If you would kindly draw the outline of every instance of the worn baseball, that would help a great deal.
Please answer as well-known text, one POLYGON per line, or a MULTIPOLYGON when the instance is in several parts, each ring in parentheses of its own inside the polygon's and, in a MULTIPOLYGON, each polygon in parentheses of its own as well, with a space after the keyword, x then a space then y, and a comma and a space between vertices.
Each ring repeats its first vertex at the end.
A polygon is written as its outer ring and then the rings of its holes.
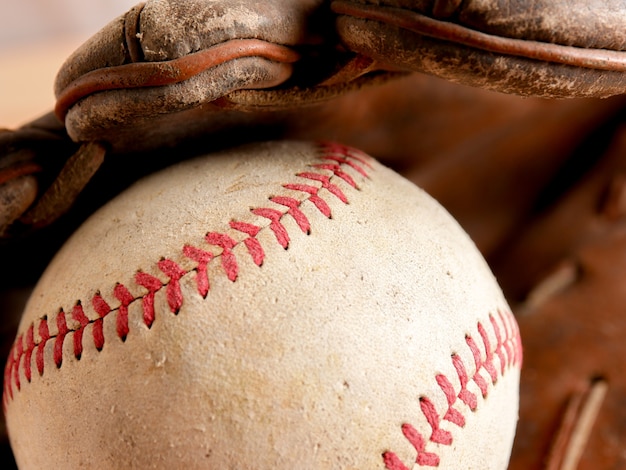
POLYGON ((445 210, 419 188, 359 151, 334 144, 279 142, 251 146, 190 160, 142 180, 93 215, 67 242, 43 275, 27 305, 5 369, 4 408, 13 451, 20 469, 46 468, 271 470, 404 470, 422 468, 506 469, 517 422, 521 347, 517 326, 495 279, 474 244, 445 210))

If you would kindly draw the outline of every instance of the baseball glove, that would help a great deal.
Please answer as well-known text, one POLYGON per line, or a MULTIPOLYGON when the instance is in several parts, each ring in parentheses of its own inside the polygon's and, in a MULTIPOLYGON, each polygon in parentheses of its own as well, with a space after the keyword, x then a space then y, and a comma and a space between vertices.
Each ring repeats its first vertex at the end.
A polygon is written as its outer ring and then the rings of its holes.
MULTIPOLYGON (((620 342, 624 237, 623 140, 619 139, 626 84, 626 35, 621 27, 626 7, 616 2, 534 2, 434 0, 275 0, 260 2, 245 0, 149 0, 117 18, 75 52, 61 68, 54 87, 58 102, 53 112, 18 129, 0 131, 0 258, 9 269, 0 276, 7 286, 33 283, 54 251, 81 220, 131 182, 174 161, 248 141, 287 138, 337 140, 365 150, 406 175, 441 201, 468 231, 491 264, 518 315, 526 350, 520 425, 510 468, 567 468, 563 462, 581 462, 581 468, 617 468, 624 465, 624 422, 620 342)), ((11 342, 14 321, 6 317, 6 335, 11 342)))
MULTIPOLYGON (((520 419, 510 469, 614 469, 626 467, 625 439, 626 435, 626 372, 623 359, 625 345, 626 319, 624 315, 626 263, 626 136, 622 123, 608 140, 608 149, 602 159, 579 168, 580 177, 536 218, 506 248, 507 254, 493 266, 505 285, 513 286, 518 295, 527 287, 533 286, 516 310, 525 347, 525 362, 522 373, 520 419)), ((596 149, 603 140, 598 136, 593 142, 596 149)))
POLYGON ((105 155, 143 152, 200 140, 206 146, 228 145, 233 129, 254 128, 274 122, 280 128, 300 116, 300 108, 326 102, 369 85, 376 85, 410 72, 424 72, 462 83, 515 94, 556 97, 594 96, 604 97, 621 93, 626 85, 625 38, 619 27, 620 9, 604 2, 591 11, 583 0, 567 3, 531 2, 512 7, 509 2, 409 1, 306 1, 274 0, 262 3, 245 0, 206 1, 150 0, 116 19, 78 49, 61 68, 55 84, 57 103, 54 114, 19 129, 0 133, 0 232, 6 236, 47 225, 68 209, 102 163, 105 155))

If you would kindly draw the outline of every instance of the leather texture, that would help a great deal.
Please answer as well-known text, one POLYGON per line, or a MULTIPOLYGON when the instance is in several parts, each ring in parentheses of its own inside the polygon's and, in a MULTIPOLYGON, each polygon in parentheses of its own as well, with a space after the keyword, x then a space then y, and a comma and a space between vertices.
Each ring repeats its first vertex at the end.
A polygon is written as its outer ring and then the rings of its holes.
POLYGON ((626 301, 623 283, 626 271, 626 134, 623 127, 616 132, 604 157, 589 168, 579 180, 540 217, 536 218, 518 239, 505 263, 520 267, 518 278, 535 280, 536 284, 516 311, 526 352, 522 377, 520 419, 510 469, 575 468, 582 470, 625 468, 624 444, 626 436, 626 369, 623 359, 626 322, 622 307, 626 301), (522 258, 528 262, 532 269, 523 269, 522 258))
POLYGON ((297 116, 301 107, 317 105, 416 72, 433 74, 458 83, 513 94, 548 97, 604 97, 624 92, 626 67, 620 23, 624 7, 618 2, 574 3, 482 1, 416 1, 316 0, 252 2, 245 0, 214 1, 147 0, 109 23, 68 58, 56 77, 56 120, 52 115, 17 130, 0 133, 0 149, 3 160, 0 181, 20 177, 20 183, 13 182, 0 188, 4 208, 0 230, 7 237, 26 228, 47 226, 68 209, 96 171, 104 155, 151 151, 217 135, 224 130, 282 119, 274 113, 290 111, 297 116), (37 141, 27 141, 34 127, 50 134, 50 141, 65 147, 63 152, 54 152, 66 169, 39 152, 37 141), (30 206, 30 216, 21 217, 30 206))
POLYGON ((626 55, 623 50, 624 39, 619 26, 625 7, 619 2, 594 2, 593 7, 587 2, 511 2, 507 1, 429 2, 348 0, 332 1, 332 10, 339 14, 338 33, 348 48, 398 69, 430 73, 453 81, 503 92, 547 97, 606 96, 622 93, 625 85, 626 55))
POLYGON ((4 393, 7 423, 18 464, 25 470, 45 467, 86 468, 286 469, 320 470, 403 469, 419 460, 451 469, 460 457, 486 470, 501 470, 508 462, 516 425, 521 353, 516 323, 485 260, 455 220, 424 191, 361 152, 335 144, 279 141, 253 144, 189 160, 143 179, 94 214, 58 253, 39 282, 26 308, 7 370, 4 393), (498 434, 501 444, 495 447, 487 427, 498 434), (38 357, 33 366, 22 358, 38 357), (421 221, 417 227, 407 225, 407 220, 421 221))
MULTIPOLYGON (((490 264, 518 316, 525 346, 520 422, 510 468, 543 469, 579 452, 580 468, 622 468, 626 436, 623 406, 621 319, 624 239, 623 127, 625 103, 623 2, 382 0, 288 1, 147 1, 112 22, 75 52, 60 70, 56 83, 57 110, 18 129, 0 131, 0 255, 3 266, 12 266, 0 276, 8 292, 34 282, 60 244, 92 212, 140 177, 181 160, 241 143, 277 139, 336 140, 363 149, 411 179, 440 201, 470 234, 490 264), (583 445, 571 446, 572 436, 585 436, 576 423, 598 389, 602 400, 583 445)), ((16 327, 10 306, 5 309, 9 342, 16 327)))

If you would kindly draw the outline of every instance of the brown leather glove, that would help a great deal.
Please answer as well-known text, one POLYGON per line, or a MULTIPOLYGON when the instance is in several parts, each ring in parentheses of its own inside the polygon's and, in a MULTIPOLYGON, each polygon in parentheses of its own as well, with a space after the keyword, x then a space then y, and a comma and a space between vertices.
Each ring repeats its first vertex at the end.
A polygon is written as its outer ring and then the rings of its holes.
POLYGON ((10 235, 9 226, 19 218, 19 224, 29 227, 45 226, 66 211, 98 167, 105 154, 140 152, 170 147, 195 138, 212 142, 205 144, 215 149, 220 132, 266 122, 268 109, 298 109, 301 105, 324 101, 361 86, 365 82, 377 83, 382 74, 374 73, 362 80, 359 76, 367 73, 371 61, 338 47, 331 12, 321 0, 301 2, 282 0, 261 3, 244 0, 219 2, 169 0, 142 3, 108 25, 74 53, 60 70, 55 87, 57 102, 55 113, 14 132, 5 130, 0 136, 0 199, 4 205, 0 219, 0 234, 10 235), (45 132, 53 143, 63 140, 64 150, 39 144, 45 132), (34 200, 35 204, 24 217, 20 216, 34 200), (36 181, 41 189, 33 196, 36 181), (254 108, 254 113, 242 112, 254 108), (37 178, 23 178, 35 174, 37 178))
POLYGON ((519 470, 575 468, 581 470, 626 468, 626 367, 624 363, 626 323, 623 307, 626 303, 626 161, 626 131, 621 123, 606 154, 597 161, 588 161, 578 172, 583 174, 561 194, 513 240, 495 267, 505 285, 518 296, 534 285, 526 295, 526 301, 518 306, 517 315, 524 344, 525 356, 522 374, 520 417, 510 469, 519 470))
POLYGON ((333 0, 332 10, 339 14, 338 29, 340 37, 350 49, 391 67, 430 73, 458 82, 494 90, 525 95, 554 97, 591 96, 609 96, 624 92, 626 63, 626 36, 622 27, 624 6, 615 2, 595 2, 592 8, 586 0, 559 2, 544 0, 533 1, 485 0, 333 0))
MULTIPOLYGON (((512 301, 524 299, 556 263, 578 257, 593 245, 588 237, 606 217, 570 206, 568 218, 559 218, 557 209, 544 217, 536 210, 550 193, 552 200, 566 201, 560 175, 581 148, 587 148, 585 169, 603 154, 603 149, 586 147, 596 131, 623 107, 623 99, 547 101, 536 98, 524 99, 450 84, 415 72, 424 72, 469 85, 526 95, 583 97, 619 94, 624 89, 621 29, 612 27, 624 16, 619 9, 585 9, 584 2, 569 2, 566 15, 562 5, 545 2, 426 2, 309 1, 217 2, 149 1, 113 22, 70 57, 57 78, 57 111, 18 130, 0 132, 0 234, 9 237, 53 222, 72 205, 83 191, 80 219, 121 188, 147 172, 202 151, 251 140, 278 138, 334 139, 364 149, 403 172, 442 201, 472 235, 487 256, 512 301), (555 20, 590 25, 594 28, 551 28, 555 20)), ((606 253, 590 263, 600 273, 525 307, 538 313, 519 316, 527 351, 521 422, 512 467, 541 468, 541 460, 566 453, 576 426, 561 426, 561 415, 570 397, 583 397, 573 414, 585 408, 587 392, 609 384, 606 402, 616 403, 615 370, 603 368, 575 370, 577 379, 568 383, 568 362, 558 359, 563 370, 542 363, 551 344, 544 331, 561 329, 573 308, 565 293, 579 288, 576 315, 589 317, 590 305, 600 301, 612 307, 613 316, 619 308, 621 274, 605 261, 620 258, 606 253), (564 386, 544 400, 545 409, 531 406, 548 383, 564 386)), ((3 265, 13 267, 3 277, 31 281, 69 228, 67 222, 54 238, 49 232, 7 242, 1 254, 3 265)), ((604 444, 623 440, 621 414, 614 412, 615 420, 601 426, 609 437, 584 449, 608 448, 614 462, 620 446, 604 444)), ((608 236, 609 229, 592 242, 620 254, 619 236, 608 236)), ((558 351, 569 351, 579 334, 566 334, 558 351)), ((588 344, 610 345, 592 326, 588 344)), ((607 207, 620 207, 616 196, 607 207)))
POLYGON ((55 112, 58 122, 48 115, 42 128, 47 132, 53 126, 54 141, 63 140, 64 150, 33 151, 28 145, 28 134, 43 125, 37 121, 19 130, 0 134, 0 189, 0 199, 4 205, 0 222, 0 235, 9 236, 28 228, 48 225, 71 206, 106 155, 162 149, 195 141, 209 149, 255 138, 254 129, 291 129, 293 121, 305 121, 313 128, 324 123, 315 118, 324 112, 302 115, 302 107, 326 102, 329 109, 338 97, 412 71, 432 73, 458 82, 501 91, 538 96, 607 96, 624 91, 624 40, 620 33, 621 7, 599 6, 591 11, 581 0, 564 7, 545 2, 518 2, 514 9, 508 2, 408 1, 268 1, 230 0, 222 2, 168 0, 148 1, 120 16, 77 50, 60 70, 55 87, 58 100, 55 112), (18 157, 20 170, 16 172, 15 153, 30 155, 18 157))

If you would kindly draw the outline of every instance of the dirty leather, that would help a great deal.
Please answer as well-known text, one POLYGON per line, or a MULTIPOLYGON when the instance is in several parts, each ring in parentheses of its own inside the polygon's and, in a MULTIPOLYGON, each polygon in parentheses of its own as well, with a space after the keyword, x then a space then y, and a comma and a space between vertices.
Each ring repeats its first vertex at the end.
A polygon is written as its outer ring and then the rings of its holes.
POLYGON ((456 82, 504 92, 545 97, 606 96, 623 93, 626 66, 625 39, 621 24, 625 6, 619 2, 588 2, 581 0, 570 2, 514 2, 503 0, 452 1, 362 0, 334 0, 331 7, 339 16, 337 29, 341 38, 349 49, 400 69, 430 73, 456 82))
POLYGON ((504 283, 523 289, 524 284, 533 286, 517 309, 517 316, 524 342, 525 362, 522 375, 520 417, 510 470, 576 468, 580 470, 624 468, 626 464, 624 445, 626 441, 626 369, 624 361, 626 318, 623 313, 625 299, 624 282, 626 272, 626 133, 622 124, 614 134, 604 157, 591 166, 569 190, 531 223, 510 246, 510 252, 495 268, 497 273, 506 274, 504 283), (510 266, 516 266, 520 269, 515 277, 510 266))
MULTIPOLYGON (((107 154, 139 152, 171 147, 197 139, 207 140, 225 130, 275 120, 273 113, 291 111, 296 120, 300 108, 333 100, 408 73, 423 72, 468 85, 522 95, 560 97, 603 97, 622 93, 625 83, 624 35, 619 27, 624 7, 618 2, 596 2, 593 8, 579 0, 574 3, 482 1, 413 1, 319 0, 251 2, 247 0, 212 1, 148 0, 112 21, 71 55, 58 73, 54 89, 57 96, 55 142, 61 135, 67 148, 62 157, 69 162, 65 174, 79 175, 77 181, 64 180, 51 189, 51 181, 61 172, 57 162, 28 149, 40 171, 19 175, 20 183, 4 184, 0 189, 4 210, 0 232, 6 234, 23 231, 8 228, 15 223, 33 227, 47 226, 68 209, 97 168, 102 151, 79 149, 84 143, 98 142, 107 154), (35 209, 31 217, 21 218, 25 208, 35 209), (86 161, 87 168, 75 168, 86 161)), ((28 147, 26 135, 42 124, 34 122, 21 129, 0 133, 1 159, 15 160, 13 146, 2 142, 20 140, 19 152, 28 147)), ((2 181, 19 177, 12 169, 3 171, 2 181)))
MULTIPOLYGON (((622 2, 536 2, 408 0, 212 1, 149 0, 116 19, 76 51, 60 70, 54 87, 58 98, 55 111, 18 129, 0 131, 0 245, 4 285, 22 286, 34 282, 57 247, 93 210, 141 176, 190 156, 244 142, 284 138, 335 140, 363 149, 404 174, 432 194, 461 222, 489 261, 519 318, 525 349, 520 422, 510 468, 544 469, 580 451, 580 469, 623 467, 624 422, 620 340, 624 243, 623 149, 619 130, 624 120, 625 63, 622 2), (595 390, 604 390, 591 432, 575 450, 571 444, 582 411, 595 390)), ((13 339, 7 306, 7 341, 13 339)))

